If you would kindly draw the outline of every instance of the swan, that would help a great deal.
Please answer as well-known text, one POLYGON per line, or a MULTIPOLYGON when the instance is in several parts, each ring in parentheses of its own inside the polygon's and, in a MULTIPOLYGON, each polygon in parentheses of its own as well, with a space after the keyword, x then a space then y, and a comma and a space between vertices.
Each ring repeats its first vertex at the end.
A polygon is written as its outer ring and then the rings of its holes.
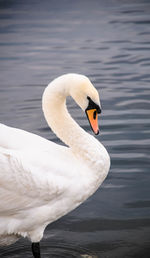
POLYGON ((43 237, 43 233, 47 225, 58 219, 77 207, 96 191, 107 176, 110 166, 110 158, 106 149, 95 137, 88 133, 75 122, 69 113, 66 106, 66 97, 70 95, 86 114, 93 132, 97 135, 99 133, 98 126, 98 115, 101 111, 99 96, 98 92, 86 76, 79 74, 65 74, 55 79, 48 85, 44 91, 42 99, 42 107, 46 121, 56 136, 64 142, 65 146, 59 145, 32 133, 19 129, 0 124, 0 194, 1 198, 0 205, 0 245, 8 245, 13 243, 21 237, 27 237, 31 240, 32 246, 32 253, 35 258, 40 258, 40 241, 43 237))

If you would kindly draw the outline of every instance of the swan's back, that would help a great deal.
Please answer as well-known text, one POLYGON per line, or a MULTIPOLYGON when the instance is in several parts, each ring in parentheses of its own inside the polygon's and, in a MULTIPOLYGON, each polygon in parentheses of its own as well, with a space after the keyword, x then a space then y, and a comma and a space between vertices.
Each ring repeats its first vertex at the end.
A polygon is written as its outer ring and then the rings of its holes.
POLYGON ((56 144, 41 137, 35 134, 25 131, 21 129, 10 127, 3 124, 0 124, 0 147, 2 147, 6 149, 20 150, 31 148, 35 148, 37 147, 43 149, 50 148, 50 144, 52 145, 51 147, 54 147, 56 144))

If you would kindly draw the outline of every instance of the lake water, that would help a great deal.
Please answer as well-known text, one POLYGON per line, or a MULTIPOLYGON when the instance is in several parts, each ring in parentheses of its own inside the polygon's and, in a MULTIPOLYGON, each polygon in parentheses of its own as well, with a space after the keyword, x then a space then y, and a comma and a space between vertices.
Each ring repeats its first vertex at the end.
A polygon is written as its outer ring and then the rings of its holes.
MULTIPOLYGON (((100 134, 97 138, 105 145, 111 157, 111 167, 108 177, 96 193, 78 208, 58 221, 48 226, 41 242, 41 249, 42 257, 81 257, 122 258, 127 257, 146 258, 150 257, 150 1, 142 0, 105 0, 83 0, 79 1, 67 0, 55 1, 37 0, 23 1, 0 0, 0 121, 8 125, 21 128, 40 135, 50 140, 61 143, 49 129, 46 123, 41 110, 41 96, 46 85, 54 78, 64 73, 73 72, 84 74, 88 76, 100 93, 103 113, 100 118, 100 134)), ((31 258, 30 243, 27 239, 21 239, 15 244, 6 248, 0 248, 0 257, 15 258, 24 257, 31 258)), ((68 107, 72 115, 83 128, 91 133, 85 114, 69 98, 68 107)))

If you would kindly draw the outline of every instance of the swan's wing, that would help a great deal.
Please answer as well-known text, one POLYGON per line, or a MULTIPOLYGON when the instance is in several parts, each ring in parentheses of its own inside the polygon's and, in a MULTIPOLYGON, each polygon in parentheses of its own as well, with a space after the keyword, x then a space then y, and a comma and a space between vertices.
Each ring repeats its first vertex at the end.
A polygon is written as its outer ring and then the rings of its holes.
POLYGON ((28 208, 31 206, 40 206, 45 204, 50 201, 55 200, 65 193, 70 185, 69 182, 69 178, 62 176, 60 172, 61 166, 53 162, 53 157, 50 163, 50 158, 47 153, 44 153, 42 158, 41 153, 37 152, 24 151, 20 152, 7 150, 3 148, 0 148, 0 199, 1 197, 0 206, 0 214, 5 213, 5 211, 9 214, 22 209, 28 208), (49 157, 49 163, 47 161, 49 157))
POLYGON ((6 149, 21 150, 28 149, 34 146, 34 148, 39 148, 43 150, 44 149, 49 149, 50 151, 58 145, 53 142, 49 141, 46 139, 42 137, 32 133, 28 132, 24 130, 12 127, 7 126, 3 124, 0 124, 0 146, 6 149))

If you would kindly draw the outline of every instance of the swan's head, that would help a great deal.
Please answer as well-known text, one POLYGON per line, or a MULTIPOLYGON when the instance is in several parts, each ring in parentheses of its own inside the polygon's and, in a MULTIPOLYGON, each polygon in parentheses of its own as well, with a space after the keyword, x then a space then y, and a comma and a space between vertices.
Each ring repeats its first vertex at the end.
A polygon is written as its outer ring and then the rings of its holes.
POLYGON ((86 114, 92 129, 95 134, 97 134, 99 133, 98 124, 98 114, 101 113, 101 107, 100 102, 99 95, 97 91, 88 78, 85 76, 77 74, 72 74, 72 80, 70 81, 72 84, 70 88, 70 94, 76 102, 86 114))
POLYGON ((46 119, 48 120, 51 127, 54 122, 54 120, 52 114, 50 116, 50 110, 52 110, 56 117, 56 112, 55 105, 60 106, 60 101, 65 100, 65 98, 69 95, 71 96, 86 114, 92 129, 95 134, 99 134, 98 123, 98 114, 101 113, 101 108, 100 104, 99 95, 97 91, 90 81, 86 76, 78 74, 66 74, 57 78, 50 83, 45 90, 43 94, 43 100, 42 98, 43 105, 43 109, 46 119))

